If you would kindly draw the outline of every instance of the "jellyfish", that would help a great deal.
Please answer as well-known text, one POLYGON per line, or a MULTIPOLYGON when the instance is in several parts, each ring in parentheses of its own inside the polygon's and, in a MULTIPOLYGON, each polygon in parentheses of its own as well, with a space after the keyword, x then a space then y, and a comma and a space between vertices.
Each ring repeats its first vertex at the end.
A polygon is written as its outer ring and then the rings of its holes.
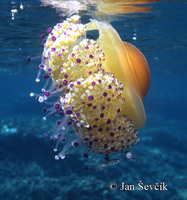
POLYGON ((45 120, 51 115, 55 115, 59 117, 54 128, 44 134, 50 135, 52 140, 57 140, 56 145, 53 151, 57 152, 60 145, 63 145, 62 150, 56 154, 55 159, 63 159, 69 154, 78 150, 81 143, 86 147, 86 151, 82 153, 84 157, 88 157, 88 154, 92 152, 107 156, 115 153, 122 152, 135 145, 139 140, 138 133, 138 129, 142 128, 146 120, 143 102, 144 98, 148 91, 150 82, 150 74, 148 65, 146 60, 142 53, 135 47, 128 43, 122 41, 115 29, 109 23, 93 20, 89 23, 85 25, 80 23, 80 16, 74 15, 55 25, 53 29, 48 29, 49 34, 44 45, 44 49, 42 55, 42 62, 39 66, 40 69, 36 81, 39 82, 42 69, 44 73, 43 77, 46 79, 46 83, 42 89, 42 94, 37 94, 31 93, 31 96, 35 96, 40 103, 46 102, 53 105, 49 108, 44 107, 43 111, 46 113, 45 120), (99 30, 99 36, 97 41, 87 38, 86 33, 91 30, 99 30), (55 102, 49 100, 56 98, 55 102))

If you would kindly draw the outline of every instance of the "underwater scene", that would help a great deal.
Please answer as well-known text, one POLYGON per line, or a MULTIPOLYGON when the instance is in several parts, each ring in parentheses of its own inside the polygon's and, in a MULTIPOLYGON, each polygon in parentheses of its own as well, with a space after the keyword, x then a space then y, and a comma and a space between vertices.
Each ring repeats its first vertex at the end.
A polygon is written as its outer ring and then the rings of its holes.
POLYGON ((0 90, 0 200, 106 200, 110 199, 119 200, 187 200, 187 64, 187 0, 45 0, 0 0, 0 90))

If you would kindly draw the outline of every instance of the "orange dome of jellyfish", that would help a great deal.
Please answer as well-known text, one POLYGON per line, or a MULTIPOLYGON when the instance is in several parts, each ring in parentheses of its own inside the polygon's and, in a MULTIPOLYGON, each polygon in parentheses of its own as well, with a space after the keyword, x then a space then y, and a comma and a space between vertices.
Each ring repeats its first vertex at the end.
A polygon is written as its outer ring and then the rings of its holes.
POLYGON ((87 152, 82 153, 87 158, 89 152, 94 152, 105 155, 121 152, 135 145, 139 140, 137 128, 138 130, 144 125, 146 120, 143 102, 144 98, 148 91, 150 82, 150 74, 148 65, 146 59, 140 51, 129 43, 124 43, 115 30, 109 23, 93 20, 89 23, 85 25, 80 23, 80 18, 77 14, 59 23, 52 29, 48 29, 49 34, 44 45, 44 50, 42 56, 42 62, 39 66, 40 70, 36 81, 40 81, 39 77, 41 70, 45 70, 44 78, 46 79, 46 83, 42 90, 42 94, 37 94, 31 93, 31 96, 35 96, 40 103, 47 101, 50 103, 50 97, 58 98, 50 109, 44 108, 43 112, 48 114, 43 118, 46 119, 50 115, 57 115, 61 117, 56 121, 57 127, 53 133, 47 132, 45 135, 51 134, 51 139, 57 141, 54 151, 57 151, 60 143, 65 143, 62 151, 55 156, 56 159, 64 159, 66 155, 79 148, 80 144, 87 145, 87 152), (99 30, 99 39, 95 41, 86 37, 86 32, 95 29, 99 30), (70 133, 73 128, 75 134, 70 133))

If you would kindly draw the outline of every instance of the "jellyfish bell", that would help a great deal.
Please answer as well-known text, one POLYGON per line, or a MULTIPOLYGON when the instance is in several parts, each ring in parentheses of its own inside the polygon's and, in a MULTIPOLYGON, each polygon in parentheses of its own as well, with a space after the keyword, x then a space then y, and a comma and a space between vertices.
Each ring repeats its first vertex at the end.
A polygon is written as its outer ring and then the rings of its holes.
POLYGON ((123 83, 124 87, 124 93, 121 95, 125 98, 126 102, 123 106, 122 113, 132 120, 136 128, 139 129, 143 127, 146 120, 146 116, 143 103, 144 98, 148 91, 150 83, 150 73, 148 65, 146 60, 142 53, 138 49, 132 45, 128 43, 124 43, 117 32, 109 23, 105 22, 100 22, 96 20, 92 20, 91 22, 87 24, 87 30, 98 30, 99 34, 98 43, 100 47, 105 53, 105 57, 106 59, 103 68, 108 72, 113 73, 118 80, 123 83))
POLYGON ((139 49, 127 42, 123 42, 125 47, 125 51, 127 56, 128 61, 138 83, 139 88, 139 92, 142 100, 143 101, 148 92, 150 85, 150 72, 148 64, 146 59, 139 49))

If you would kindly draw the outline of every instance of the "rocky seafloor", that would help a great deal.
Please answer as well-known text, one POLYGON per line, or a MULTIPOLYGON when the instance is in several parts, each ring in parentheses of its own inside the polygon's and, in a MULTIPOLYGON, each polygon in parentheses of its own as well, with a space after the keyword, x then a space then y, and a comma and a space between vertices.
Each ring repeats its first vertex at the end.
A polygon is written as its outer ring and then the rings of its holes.
POLYGON ((187 140, 185 133, 186 124, 172 119, 165 121, 161 116, 148 116, 149 119, 147 125, 140 132, 141 140, 133 149, 138 161, 127 160, 124 154, 118 154, 113 157, 118 158, 122 161, 117 165, 99 169, 98 164, 104 162, 103 158, 96 156, 92 159, 92 165, 89 170, 85 170, 83 166, 86 161, 81 155, 76 154, 67 156, 65 160, 55 161, 53 149, 54 144, 51 144, 50 140, 42 135, 52 124, 49 119, 48 123, 42 121, 40 117, 24 118, 9 118, 1 120, 0 135, 0 199, 5 200, 42 200, 91 199, 97 200, 104 199, 116 199, 114 200, 128 199, 163 200, 161 199, 179 200, 183 200, 187 199, 187 178, 186 164, 187 156, 185 153, 187 148, 185 144, 187 140), (128 185, 131 184, 137 186, 140 180, 145 184, 152 184, 164 182, 167 186, 168 191, 154 191, 148 190, 138 191, 136 187, 135 191, 120 190, 121 181, 128 185), (116 182, 119 188, 115 191, 111 191, 108 185, 112 182, 116 182), (180 133, 178 135, 173 133, 180 133))

